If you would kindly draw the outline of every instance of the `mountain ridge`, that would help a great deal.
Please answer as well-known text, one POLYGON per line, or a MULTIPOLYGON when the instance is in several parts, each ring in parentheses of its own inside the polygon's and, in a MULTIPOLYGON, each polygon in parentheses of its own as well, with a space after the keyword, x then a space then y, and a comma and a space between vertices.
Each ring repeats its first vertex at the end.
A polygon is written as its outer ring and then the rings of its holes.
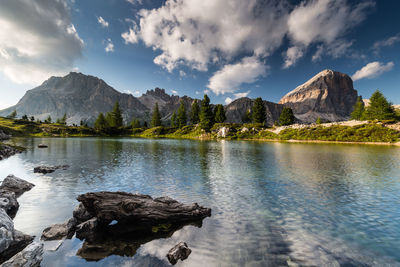
MULTIPOLYGON (((182 100, 188 113, 190 112, 191 106, 195 99, 188 96, 169 95, 162 89, 157 87, 147 91, 138 98, 130 94, 122 93, 110 86, 103 80, 97 77, 75 72, 71 72, 63 77, 51 77, 35 88, 28 90, 16 105, 0 111, 0 116, 7 116, 15 109, 20 117, 25 114, 43 120, 50 116, 54 119, 61 118, 66 112, 68 119, 67 124, 78 124, 82 120, 88 123, 92 124, 100 112, 105 113, 111 111, 114 104, 118 101, 120 105, 125 124, 130 122, 134 118, 149 122, 154 105, 158 102, 162 120, 169 121, 173 112, 177 110, 182 100)), ((279 120, 279 116, 284 106, 288 106, 292 108, 297 119, 304 122, 314 122, 317 116, 329 121, 345 120, 349 115, 357 97, 357 92, 353 87, 352 80, 348 75, 330 70, 324 70, 293 90, 288 93, 277 103, 264 100, 264 104, 266 108, 266 124, 271 125, 279 120)), ((233 101, 225 107, 227 122, 241 123, 246 111, 251 109, 254 100, 244 97, 233 101)))

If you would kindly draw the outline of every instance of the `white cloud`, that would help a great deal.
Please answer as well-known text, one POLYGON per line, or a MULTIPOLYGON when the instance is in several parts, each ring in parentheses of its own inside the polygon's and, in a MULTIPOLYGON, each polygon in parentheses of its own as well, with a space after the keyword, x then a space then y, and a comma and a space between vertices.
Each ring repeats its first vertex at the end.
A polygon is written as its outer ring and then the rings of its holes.
POLYGON ((129 27, 128 31, 121 34, 121 36, 124 40, 125 44, 134 44, 138 42, 139 40, 139 38, 137 34, 138 29, 137 25, 135 21, 130 19, 125 19, 125 21, 131 23, 132 25, 133 26, 129 27))
POLYGON ((106 42, 106 45, 105 50, 107 53, 110 52, 114 52, 114 46, 111 39, 109 37, 106 42))
POLYGON ((141 92, 138 90, 137 90, 133 92, 130 90, 126 90, 125 92, 134 96, 137 97, 141 95, 141 92))
POLYGON ((316 61, 321 58, 324 52, 333 57, 344 56, 353 43, 343 39, 345 34, 353 27, 363 21, 368 10, 376 4, 371 1, 365 1, 354 6, 349 5, 346 0, 316 0, 314 1, 303 2, 291 12, 288 21, 288 35, 294 46, 289 49, 285 57, 284 68, 292 66, 304 55, 304 51, 311 43, 322 43, 323 45, 318 46, 317 50, 312 59, 316 61))
POLYGON ((287 27, 286 23, 288 11, 285 4, 281 1, 229 0, 222 1, 210 0, 168 0, 160 8, 149 10, 142 9, 139 13, 140 20, 139 25, 136 29, 130 28, 126 35, 133 36, 134 43, 139 39, 143 41, 145 45, 162 52, 154 59, 155 63, 171 71, 182 64, 201 71, 207 71, 209 63, 227 62, 244 51, 259 56, 266 56, 279 47, 286 32, 287 27))
POLYGON ((229 97, 228 96, 225 100, 225 104, 227 105, 231 103, 232 101, 233 103, 233 99, 229 97))
POLYGON ((97 16, 98 23, 102 25, 101 26, 105 28, 109 26, 109 22, 106 21, 106 19, 105 21, 103 17, 99 16, 98 18, 97 16))
POLYGON ((228 93, 232 93, 238 90, 241 84, 246 83, 252 83, 256 81, 258 77, 266 75, 267 71, 267 67, 255 57, 246 57, 242 59, 239 63, 226 65, 220 70, 215 73, 209 80, 208 88, 217 95, 222 94, 228 93))
POLYGON ((178 95, 178 92, 175 90, 171 90, 172 94, 177 95, 178 95))
POLYGON ((400 33, 396 35, 380 41, 376 41, 373 46, 373 49, 377 52, 379 52, 381 48, 385 47, 389 47, 394 45, 395 44, 400 42, 400 33))
POLYGON ((302 57, 303 57, 304 52, 304 48, 299 46, 294 46, 287 49, 286 53, 283 68, 288 68, 292 66, 302 57))
POLYGON ((73 67, 74 61, 81 56, 84 45, 75 28, 70 19, 69 9, 65 0, 52 1, 48 0, 2 0, 0 11, 0 71, 4 73, 8 78, 17 83, 36 85, 47 79, 52 75, 63 75, 70 71, 73 67))
POLYGON ((185 72, 182 70, 179 71, 179 76, 181 77, 185 77, 187 75, 186 72, 185 72))
POLYGON ((141 0, 125 0, 128 2, 132 4, 133 5, 142 5, 143 3, 143 1, 141 0))
POLYGON ((394 66, 394 62, 389 62, 386 64, 376 61, 374 62, 368 63, 368 64, 353 74, 352 79, 355 81, 366 78, 369 79, 377 77, 383 73, 392 70, 394 66))

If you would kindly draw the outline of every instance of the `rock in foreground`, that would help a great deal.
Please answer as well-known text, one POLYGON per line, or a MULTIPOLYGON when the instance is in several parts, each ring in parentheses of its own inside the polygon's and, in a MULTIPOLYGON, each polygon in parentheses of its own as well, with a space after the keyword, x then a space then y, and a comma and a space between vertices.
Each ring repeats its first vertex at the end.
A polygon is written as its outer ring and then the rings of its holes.
POLYGON ((34 242, 28 246, 20 252, 15 255, 10 259, 2 264, 1 266, 4 267, 36 267, 40 266, 40 264, 43 258, 43 244, 38 242, 34 242))
POLYGON ((41 173, 43 174, 52 173, 59 169, 67 170, 65 169, 69 168, 69 165, 58 165, 56 166, 39 166, 34 168, 34 173, 41 173))
POLYGON ((167 254, 167 257, 169 261, 172 265, 175 265, 178 261, 179 259, 183 261, 184 260, 188 258, 188 257, 191 253, 192 252, 190 248, 188 248, 187 244, 184 242, 180 242, 172 248, 171 248, 167 254))
POLYGON ((35 185, 31 183, 17 177, 13 175, 8 175, 3 181, 0 187, 0 189, 1 189, 9 191, 14 192, 16 196, 17 197, 21 196, 24 192, 31 190, 34 186, 35 185))

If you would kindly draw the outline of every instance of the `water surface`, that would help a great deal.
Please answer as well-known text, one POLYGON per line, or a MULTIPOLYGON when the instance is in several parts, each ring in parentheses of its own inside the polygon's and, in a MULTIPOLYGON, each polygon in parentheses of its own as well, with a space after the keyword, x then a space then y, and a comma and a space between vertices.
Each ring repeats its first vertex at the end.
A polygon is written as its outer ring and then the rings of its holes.
POLYGON ((147 139, 58 138, 32 139, 16 139, 17 144, 28 147, 27 152, 0 162, 0 177, 4 177, 10 173, 34 183, 36 187, 19 198, 20 208, 14 221, 17 229, 29 234, 39 236, 44 228, 54 223, 62 222, 71 217, 73 208, 77 205, 76 196, 89 191, 119 191, 138 192, 156 197, 166 195, 186 203, 196 202, 212 208, 212 217, 205 219, 201 228, 189 225, 174 233, 172 237, 152 241, 141 246, 133 257, 110 256, 98 262, 89 262, 75 255, 82 245, 81 241, 74 238, 65 242, 56 252, 47 251, 41 266, 160 266, 169 265, 165 256, 170 248, 180 241, 186 241, 193 252, 185 262, 179 262, 176 266, 270 266, 295 264, 309 266, 400 266, 400 149, 396 147, 356 145, 318 144, 296 144, 226 141, 153 140, 147 139), (71 166, 68 170, 60 170, 48 175, 34 174, 33 167, 41 164, 50 165, 67 164, 71 166), (39 143, 49 144, 49 149, 37 149, 39 143))

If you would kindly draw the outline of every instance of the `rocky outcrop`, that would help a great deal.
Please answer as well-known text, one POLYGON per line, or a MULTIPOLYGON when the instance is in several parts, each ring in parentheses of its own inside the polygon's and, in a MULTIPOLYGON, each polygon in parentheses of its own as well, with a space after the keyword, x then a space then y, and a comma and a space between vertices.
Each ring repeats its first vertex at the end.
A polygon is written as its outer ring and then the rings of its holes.
POLYGON ((11 138, 11 135, 10 135, 6 133, 2 130, 0 128, 0 141, 7 140, 11 138))
POLYGON ((8 145, 0 143, 0 160, 5 159, 18 153, 21 153, 22 151, 21 149, 8 145))
MULTIPOLYGON (((13 175, 8 175, 3 181, 0 187, 0 264, 14 256, 14 260, 5 265, 0 266, 37 266, 35 265, 30 265, 30 261, 28 260, 25 265, 17 265, 22 262, 18 260, 22 255, 16 256, 33 241, 34 237, 23 233, 15 229, 12 219, 15 215, 19 207, 19 204, 16 199, 25 192, 33 188, 34 185, 13 175)), ((30 252, 27 251, 23 253, 25 259, 30 258, 30 252)))
POLYGON ((176 231, 184 226, 189 224, 201 227, 201 223, 204 218, 211 215, 211 209, 202 207, 195 203, 194 204, 186 205, 168 197, 152 198, 146 195, 134 194, 122 192, 95 192, 81 195, 77 198, 81 203, 73 212, 73 218, 64 224, 56 224, 45 229, 42 236, 43 240, 51 240, 69 238, 76 232, 76 237, 85 241, 76 254, 88 260, 99 260, 110 255, 133 256, 141 245, 156 239, 169 237, 176 231))
POLYGON ((348 119, 357 98, 357 92, 353 87, 352 79, 347 75, 342 73, 330 70, 324 70, 302 85, 285 95, 278 103, 292 108, 296 118, 303 122, 314 122, 319 116, 322 120, 331 121, 338 121, 348 119))
POLYGON ((29 245, 10 259, 5 262, 0 266, 4 267, 36 267, 40 266, 40 264, 43 258, 43 244, 38 242, 33 242, 33 243, 29 245))

